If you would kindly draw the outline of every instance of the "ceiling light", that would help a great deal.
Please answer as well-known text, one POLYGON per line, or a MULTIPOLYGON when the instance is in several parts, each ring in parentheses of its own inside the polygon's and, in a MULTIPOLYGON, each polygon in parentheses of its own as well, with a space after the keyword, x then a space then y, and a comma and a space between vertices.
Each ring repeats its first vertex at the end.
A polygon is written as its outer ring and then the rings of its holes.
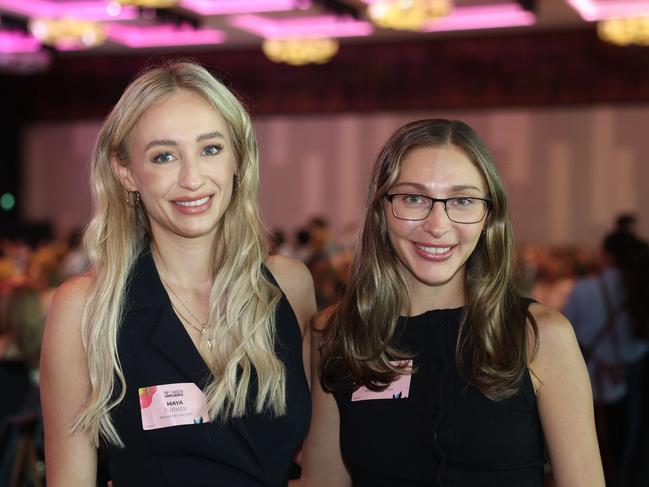
POLYGON ((604 41, 621 46, 634 45, 649 46, 649 17, 635 17, 633 18, 623 18, 603 20, 598 23, 597 30, 599 37, 604 41))
POLYGON ((379 27, 400 30, 419 31, 430 21, 444 17, 450 13, 453 5, 451 0, 381 0, 373 1, 368 7, 368 15, 371 21, 379 27))
POLYGON ((55 47, 60 50, 80 49, 92 47, 99 45, 105 40, 106 35, 101 25, 95 22, 70 18, 62 18, 60 19, 37 19, 30 22, 30 31, 41 43, 55 47))
POLYGON ((339 43, 335 40, 327 38, 315 39, 316 38, 302 39, 295 38, 291 39, 267 39, 263 41, 262 48, 267 57, 274 62, 284 63, 292 65, 303 65, 312 63, 321 64, 328 62, 337 52, 339 48, 339 43))
POLYGON ((142 8, 170 8, 176 6, 179 0, 117 0, 121 5, 137 7, 142 8))

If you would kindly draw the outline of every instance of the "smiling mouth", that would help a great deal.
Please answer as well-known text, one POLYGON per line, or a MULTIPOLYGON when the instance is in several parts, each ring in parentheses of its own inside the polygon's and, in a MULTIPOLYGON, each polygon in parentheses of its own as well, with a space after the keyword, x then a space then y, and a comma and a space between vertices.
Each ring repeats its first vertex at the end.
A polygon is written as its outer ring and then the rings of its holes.
POLYGON ((194 207, 203 205, 208 202, 211 197, 212 196, 206 196, 204 197, 196 200, 186 201, 174 201, 174 204, 185 207, 194 207))
POLYGON ((421 250, 427 253, 435 255, 435 254, 440 255, 448 253, 451 249, 452 248, 451 246, 445 247, 433 246, 435 247, 420 245, 422 244, 415 244, 416 247, 421 250))

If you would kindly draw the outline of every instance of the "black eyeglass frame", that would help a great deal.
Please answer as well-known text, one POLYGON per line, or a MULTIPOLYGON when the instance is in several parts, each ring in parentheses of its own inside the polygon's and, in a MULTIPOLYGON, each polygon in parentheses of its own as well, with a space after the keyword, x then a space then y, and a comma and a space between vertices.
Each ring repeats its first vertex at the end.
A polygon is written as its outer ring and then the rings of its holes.
POLYGON ((490 199, 470 196, 459 196, 448 198, 435 198, 425 195, 414 193, 396 193, 392 194, 386 194, 385 197, 390 203, 393 216, 398 219, 406 221, 421 221, 426 219, 430 214, 436 202, 443 202, 445 212, 450 221, 460 224, 473 224, 481 222, 485 218, 492 206, 492 202, 490 199), (478 220, 470 222, 460 222, 452 219, 448 212, 447 201, 462 199, 478 200, 484 202, 485 206, 485 210, 483 216, 478 220), (425 217, 413 219, 409 218, 404 218, 397 216, 394 209, 393 198, 399 196, 416 196, 424 198, 432 202, 425 217))

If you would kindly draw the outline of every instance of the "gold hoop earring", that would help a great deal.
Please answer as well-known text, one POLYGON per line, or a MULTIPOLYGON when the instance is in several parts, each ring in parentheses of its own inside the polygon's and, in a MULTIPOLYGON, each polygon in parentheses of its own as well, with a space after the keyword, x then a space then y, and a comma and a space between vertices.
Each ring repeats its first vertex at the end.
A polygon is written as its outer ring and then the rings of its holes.
POLYGON ((126 191, 125 196, 126 201, 129 206, 133 208, 137 206, 139 204, 140 200, 140 195, 138 191, 132 191, 134 192, 126 191))

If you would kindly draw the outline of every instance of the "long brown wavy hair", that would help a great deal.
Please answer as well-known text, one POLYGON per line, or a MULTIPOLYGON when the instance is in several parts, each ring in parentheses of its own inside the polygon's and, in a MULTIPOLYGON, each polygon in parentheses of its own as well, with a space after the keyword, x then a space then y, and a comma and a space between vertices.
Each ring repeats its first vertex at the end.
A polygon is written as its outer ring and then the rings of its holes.
POLYGON ((470 127, 461 121, 430 119, 409 123, 395 132, 381 151, 374 166, 365 201, 361 235, 353 256, 350 281, 347 289, 325 326, 320 347, 322 355, 319 372, 324 390, 332 391, 350 385, 354 387, 365 386, 372 390, 381 390, 399 374, 405 372, 391 364, 390 360, 408 358, 407 354, 395 347, 394 340, 401 311, 409 308, 410 301, 405 280, 399 270, 398 259, 389 242, 383 201, 385 196, 398 179, 402 161, 414 148, 451 145, 461 150, 481 171, 487 183, 491 204, 483 232, 475 249, 465 264, 464 286, 466 297, 456 349, 457 366, 461 376, 488 397, 497 400, 515 395, 527 366, 529 345, 525 322, 529 317, 533 330, 532 351, 536 350, 538 339, 537 325, 521 304, 521 297, 516 285, 513 236, 504 186, 493 159, 484 143, 470 127))

